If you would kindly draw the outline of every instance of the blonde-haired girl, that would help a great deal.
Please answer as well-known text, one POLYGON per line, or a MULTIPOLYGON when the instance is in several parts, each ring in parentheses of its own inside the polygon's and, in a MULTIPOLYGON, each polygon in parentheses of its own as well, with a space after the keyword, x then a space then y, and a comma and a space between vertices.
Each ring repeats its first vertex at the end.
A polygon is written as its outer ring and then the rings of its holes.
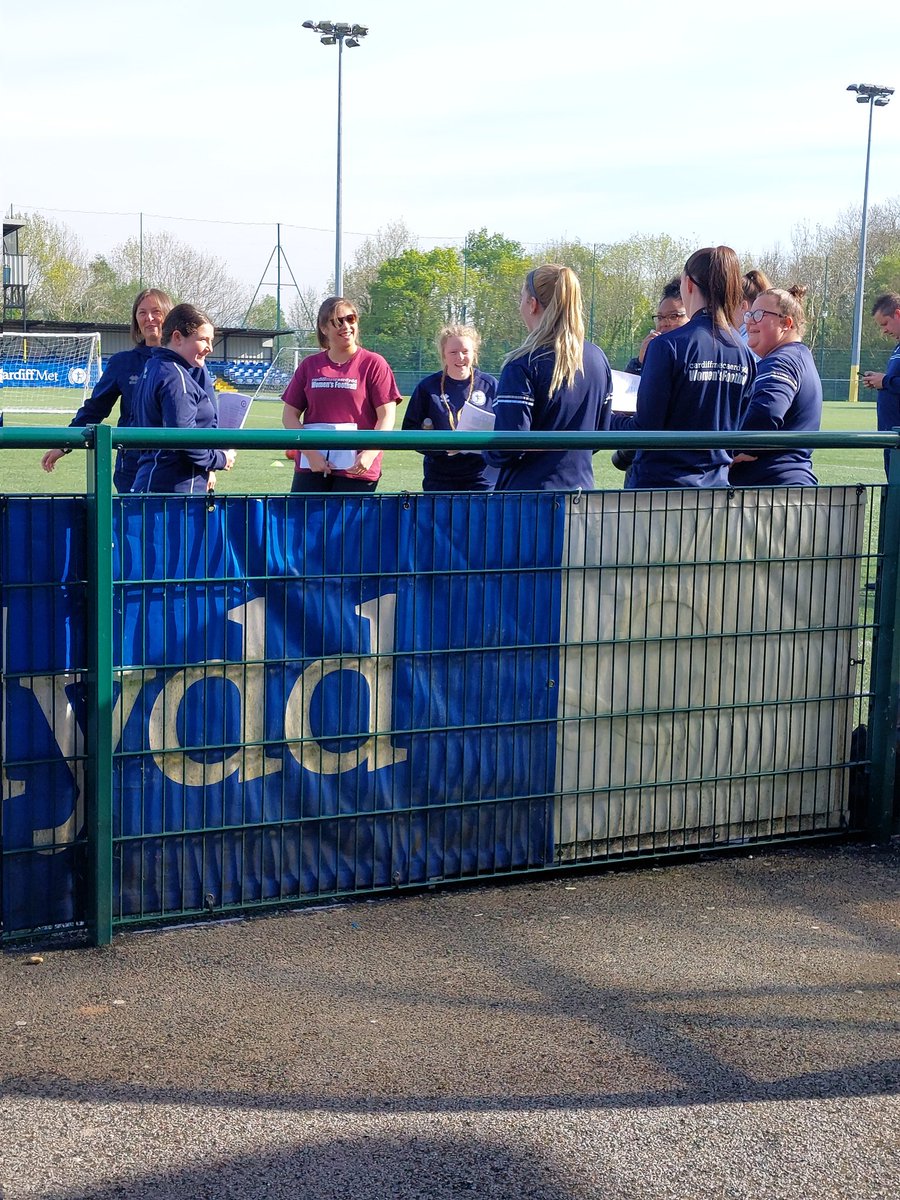
MULTIPOLYGON (((503 366, 495 406, 495 431, 573 431, 606 429, 609 424, 612 386, 610 366, 602 349, 585 340, 581 290, 577 275, 570 268, 548 263, 529 272, 523 285, 519 309, 529 334, 520 347, 507 356, 503 366)), ((496 490, 570 490, 594 488, 591 450, 491 451, 486 453, 487 460, 500 468, 496 490)))
MULTIPOLYGON (((410 397, 402 423, 403 430, 456 430, 463 407, 467 404, 486 412, 491 412, 497 388, 497 379, 476 369, 481 338, 476 329, 469 325, 449 324, 440 329, 436 342, 442 365, 441 370, 422 379, 410 397)), ((480 452, 435 451, 424 451, 423 491, 492 490, 496 478, 496 469, 488 466, 480 452)))

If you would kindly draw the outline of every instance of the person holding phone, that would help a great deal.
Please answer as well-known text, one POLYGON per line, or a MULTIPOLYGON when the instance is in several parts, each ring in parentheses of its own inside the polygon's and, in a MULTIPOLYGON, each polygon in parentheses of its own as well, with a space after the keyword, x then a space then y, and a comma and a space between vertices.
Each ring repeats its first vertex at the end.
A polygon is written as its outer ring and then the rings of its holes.
MULTIPOLYGON (((863 375, 862 379, 864 387, 877 391, 877 425, 879 430, 892 430, 900 425, 900 293, 889 292, 879 295, 872 306, 871 313, 883 335, 897 342, 884 372, 867 371, 863 375)), ((884 451, 885 473, 888 474, 890 451, 884 451)))

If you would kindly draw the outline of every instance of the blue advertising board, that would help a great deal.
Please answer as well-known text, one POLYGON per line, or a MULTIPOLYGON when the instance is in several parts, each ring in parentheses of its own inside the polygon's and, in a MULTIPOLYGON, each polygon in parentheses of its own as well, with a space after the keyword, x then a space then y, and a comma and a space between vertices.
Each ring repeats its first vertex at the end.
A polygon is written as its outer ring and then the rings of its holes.
MULTIPOLYGON (((128 497, 115 501, 113 649, 116 668, 112 722, 114 915, 128 919, 440 881, 551 864, 564 505, 553 495, 487 496, 230 497, 209 507, 202 498, 128 497)), ((3 511, 0 574, 3 620, 3 922, 5 931, 84 920, 86 841, 83 770, 87 747, 85 510, 83 498, 9 498, 3 511)))

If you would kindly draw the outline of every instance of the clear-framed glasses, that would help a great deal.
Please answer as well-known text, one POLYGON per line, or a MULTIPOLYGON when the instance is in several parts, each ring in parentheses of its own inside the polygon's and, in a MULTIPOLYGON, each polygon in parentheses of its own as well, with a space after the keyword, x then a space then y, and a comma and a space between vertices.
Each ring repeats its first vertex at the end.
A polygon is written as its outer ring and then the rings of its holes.
POLYGON ((358 320, 358 314, 348 314, 342 316, 330 318, 335 328, 340 329, 346 324, 352 326, 356 324, 358 320))
POLYGON ((749 311, 744 314, 744 323, 759 323, 767 314, 775 317, 781 319, 782 314, 769 310, 757 308, 749 311))
POLYGON ((672 322, 684 319, 687 316, 686 311, 680 309, 680 311, 665 314, 658 312, 654 314, 654 320, 659 323, 672 322))

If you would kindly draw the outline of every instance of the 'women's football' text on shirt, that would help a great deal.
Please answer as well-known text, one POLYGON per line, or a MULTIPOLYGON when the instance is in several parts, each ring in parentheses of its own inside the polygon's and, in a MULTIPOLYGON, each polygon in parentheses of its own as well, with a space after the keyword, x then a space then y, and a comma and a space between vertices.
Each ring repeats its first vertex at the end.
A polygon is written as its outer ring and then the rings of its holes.
MULTIPOLYGON (((304 424, 354 424, 359 430, 372 430, 378 421, 378 408, 401 399, 392 370, 382 356, 360 346, 346 363, 334 363, 326 351, 308 357, 299 365, 282 398, 284 403, 296 409, 303 417, 304 424)), ((379 452, 369 469, 357 478, 377 482, 381 473, 382 453, 379 452)), ((333 474, 346 475, 347 470, 336 470, 333 474)), ((296 470, 301 470, 300 459, 298 455, 296 470)))

